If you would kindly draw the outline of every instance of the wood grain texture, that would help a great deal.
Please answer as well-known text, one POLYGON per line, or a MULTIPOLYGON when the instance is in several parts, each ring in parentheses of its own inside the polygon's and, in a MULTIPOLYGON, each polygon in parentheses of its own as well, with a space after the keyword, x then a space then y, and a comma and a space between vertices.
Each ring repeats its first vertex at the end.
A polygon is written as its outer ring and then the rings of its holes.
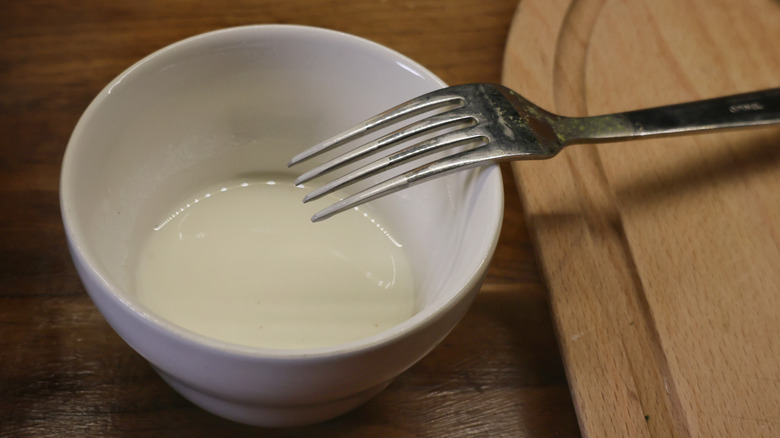
MULTIPOLYGON (((770 128, 604 145, 573 146, 551 161, 514 164, 527 219, 550 290, 553 317, 584 436, 677 436, 681 437, 780 436, 780 166, 780 128, 770 128)), ((780 31, 780 3, 770 0, 730 1, 658 1, 651 4, 618 0, 552 1, 523 0, 509 35, 503 82, 544 107, 564 115, 594 115, 780 86, 780 52, 776 49, 780 31)))
POLYGON ((242 426, 204 412, 178 395, 108 327, 83 290, 67 251, 58 205, 58 179, 62 155, 73 126, 94 96, 115 76, 145 55, 185 37, 222 27, 262 23, 292 23, 319 26, 352 33, 382 43, 419 61, 450 83, 499 82, 504 45, 517 0, 490 1, 282 0, 207 2, 192 0, 142 0, 130 2, 31 0, 4 0, 0 20, 0 202, 4 207, 0 217, 0 436, 42 437, 83 436, 311 436, 398 437, 483 436, 508 437, 579 436, 579 430, 549 314, 546 290, 540 276, 509 166, 505 167, 506 213, 500 243, 484 286, 464 320, 440 346, 364 407, 330 422, 300 429, 270 430, 242 426))

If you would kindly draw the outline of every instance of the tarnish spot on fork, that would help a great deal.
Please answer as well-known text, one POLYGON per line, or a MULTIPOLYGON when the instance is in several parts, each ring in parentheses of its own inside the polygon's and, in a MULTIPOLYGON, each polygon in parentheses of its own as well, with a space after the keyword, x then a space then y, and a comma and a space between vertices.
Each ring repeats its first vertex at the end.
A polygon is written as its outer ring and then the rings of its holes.
POLYGON ((641 132, 642 126, 635 126, 625 117, 619 114, 590 117, 561 117, 555 120, 555 131, 560 142, 563 146, 573 143, 589 143, 614 140, 628 136, 637 131, 641 132))
POLYGON ((510 140, 515 141, 516 137, 515 132, 509 128, 511 122, 507 121, 507 115, 511 119, 513 114, 507 114, 507 111, 503 108, 498 108, 497 114, 498 118, 499 125, 501 126, 504 136, 510 140))
POLYGON ((557 141, 560 143, 560 140, 553 129, 550 123, 546 120, 541 119, 537 117, 528 117, 527 120, 528 125, 531 129, 539 143, 546 146, 557 141))

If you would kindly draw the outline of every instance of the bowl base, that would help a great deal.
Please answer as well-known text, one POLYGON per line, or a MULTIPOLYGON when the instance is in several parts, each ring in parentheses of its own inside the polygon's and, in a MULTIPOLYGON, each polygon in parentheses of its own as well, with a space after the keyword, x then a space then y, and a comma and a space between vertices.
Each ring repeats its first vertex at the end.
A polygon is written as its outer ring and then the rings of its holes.
POLYGON ((387 381, 348 397, 322 403, 280 406, 244 403, 223 399, 201 391, 183 383, 155 367, 159 375, 175 390, 196 405, 207 411, 224 418, 248 425, 267 427, 289 427, 302 426, 320 422, 335 418, 352 410, 365 403, 387 387, 393 380, 387 381))

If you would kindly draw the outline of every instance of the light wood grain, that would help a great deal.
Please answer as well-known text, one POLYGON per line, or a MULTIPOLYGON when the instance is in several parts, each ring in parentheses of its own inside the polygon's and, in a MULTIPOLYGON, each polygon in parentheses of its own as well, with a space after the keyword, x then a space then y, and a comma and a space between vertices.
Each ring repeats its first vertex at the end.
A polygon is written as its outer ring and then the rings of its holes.
POLYGON ((59 167, 68 137, 88 103, 112 78, 147 54, 183 38, 214 29, 247 24, 286 23, 319 26, 355 34, 382 43, 422 63, 449 83, 499 82, 505 39, 518 0, 475 1, 471 0, 230 0, 226 1, 162 0, 106 1, 4 0, 0 9, 0 221, 0 436, 25 437, 212 437, 235 436, 288 437, 445 437, 473 436, 510 437, 579 436, 579 430, 548 311, 547 293, 537 267, 509 167, 505 168, 506 199, 504 228, 484 286, 462 323, 435 350, 369 403, 333 421, 308 427, 285 430, 269 430, 239 425, 206 413, 178 395, 112 331, 89 300, 69 259, 59 213, 58 194, 59 167))
MULTIPOLYGON (((681 437, 780 436, 780 128, 771 128, 604 145, 574 146, 550 161, 514 164, 527 219, 550 292, 554 321, 584 436, 677 436, 681 437)), ((547 109, 566 115, 593 115, 780 86, 780 50, 780 3, 770 0, 732 1, 664 0, 648 3, 614 0, 523 0, 509 34, 503 82, 547 109)))

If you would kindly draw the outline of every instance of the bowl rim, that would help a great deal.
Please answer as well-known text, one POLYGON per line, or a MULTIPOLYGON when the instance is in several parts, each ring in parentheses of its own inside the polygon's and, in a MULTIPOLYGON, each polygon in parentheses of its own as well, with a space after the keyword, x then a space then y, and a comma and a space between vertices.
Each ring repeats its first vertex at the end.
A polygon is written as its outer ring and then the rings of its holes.
MULTIPOLYGON (((250 34, 256 38, 263 37, 262 33, 286 33, 320 39, 328 38, 342 45, 353 46, 394 59, 410 72, 442 87, 448 85, 419 63, 388 47, 361 37, 332 29, 294 24, 255 24, 214 30, 188 37, 157 50, 137 61, 109 82, 90 103, 79 119, 67 143, 62 162, 59 189, 60 210, 71 256, 77 264, 86 267, 88 275, 98 280, 101 286, 101 293, 130 314, 132 318, 164 336, 171 336, 192 346, 206 348, 222 354, 254 359, 273 360, 290 360, 304 358, 318 359, 356 354, 396 342, 436 321, 459 303, 463 297, 481 281, 497 245, 503 219, 504 197, 501 173, 498 164, 470 170, 474 172, 487 172, 486 182, 492 182, 493 186, 487 188, 496 195, 490 208, 495 211, 494 222, 487 226, 493 232, 481 247, 482 255, 476 273, 457 287, 457 291, 424 307, 408 319, 382 332, 352 341, 323 347, 300 349, 279 349, 250 346, 232 343, 203 335, 175 324, 149 311, 140 304, 124 298, 127 294, 120 291, 117 285, 110 281, 93 254, 87 251, 82 243, 84 232, 75 226, 74 212, 67 208, 73 195, 69 182, 74 178, 74 155, 79 147, 79 140, 89 120, 110 94, 113 87, 142 67, 174 52, 198 44, 202 41, 224 38, 228 39, 250 34)), ((86 288, 85 281, 80 279, 91 298, 95 301, 94 292, 86 288)))

